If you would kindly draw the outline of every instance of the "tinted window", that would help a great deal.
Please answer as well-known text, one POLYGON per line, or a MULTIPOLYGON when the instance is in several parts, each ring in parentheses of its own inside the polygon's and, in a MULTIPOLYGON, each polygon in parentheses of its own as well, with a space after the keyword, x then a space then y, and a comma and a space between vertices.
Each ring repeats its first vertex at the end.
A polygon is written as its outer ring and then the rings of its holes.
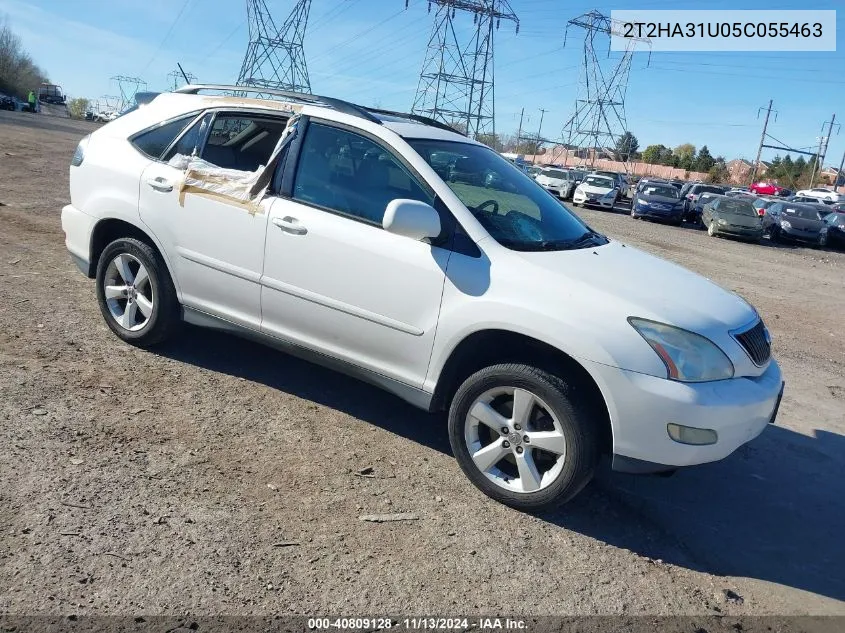
POLYGON ((132 142, 140 151, 150 157, 158 159, 173 141, 195 117, 196 113, 191 115, 169 122, 142 133, 134 138, 132 142))
MULTIPOLYGON (((395 199, 411 199, 433 204, 433 198, 392 154, 368 138, 343 130, 319 124, 312 123, 308 128, 303 144, 296 174, 293 197, 298 200, 316 205, 380 225, 388 203, 395 199)), ((452 158, 441 153, 436 160, 454 164, 452 158)))
POLYGON ((197 147, 213 115, 208 114, 189 128, 170 149, 163 160, 169 160, 177 154, 187 156, 191 156, 197 151, 197 147))
POLYGON ((489 148, 469 143, 428 139, 407 139, 409 143, 425 161, 431 164, 433 154, 446 151, 454 155, 467 171, 458 179, 450 179, 445 182, 458 198, 496 241, 510 249, 526 251, 552 250, 595 246, 606 243, 605 238, 596 235, 577 217, 533 180, 526 176, 489 148))
POLYGON ((286 118, 261 115, 227 114, 219 114, 215 118, 206 144, 201 153, 201 158, 219 167, 247 171, 254 171, 266 164, 279 140, 287 122, 286 118))
POLYGON ((794 206, 788 206, 784 208, 784 213, 789 216, 792 216, 810 220, 819 220, 821 217, 820 211, 808 205, 796 205, 794 206))

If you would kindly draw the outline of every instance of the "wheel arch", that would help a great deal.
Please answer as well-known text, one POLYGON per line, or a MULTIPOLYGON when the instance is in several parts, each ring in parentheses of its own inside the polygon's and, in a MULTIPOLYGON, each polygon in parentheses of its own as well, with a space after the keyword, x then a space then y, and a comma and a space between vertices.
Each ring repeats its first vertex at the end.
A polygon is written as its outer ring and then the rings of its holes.
POLYGON ((95 225, 92 231, 89 248, 89 268, 86 275, 90 278, 95 278, 100 256, 108 244, 119 238, 134 238, 150 246, 160 255, 177 292, 177 297, 181 298, 181 292, 169 261, 159 243, 148 231, 133 223, 121 218, 107 217, 99 220, 95 225))
POLYGON ((612 450, 612 428, 608 404, 596 380, 578 360, 560 349, 531 336, 504 329, 484 329, 469 334, 455 346, 440 371, 429 408, 433 411, 447 410, 451 400, 461 383, 472 374, 487 366, 509 362, 529 364, 574 382, 575 389, 586 397, 589 403, 601 416, 600 427, 600 446, 603 453, 611 454, 612 450))

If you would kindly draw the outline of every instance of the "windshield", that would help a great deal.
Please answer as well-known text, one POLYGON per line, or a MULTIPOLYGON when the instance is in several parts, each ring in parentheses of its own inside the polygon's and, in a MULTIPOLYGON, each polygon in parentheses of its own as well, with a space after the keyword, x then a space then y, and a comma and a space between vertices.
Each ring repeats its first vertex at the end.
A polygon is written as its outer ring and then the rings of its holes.
POLYGON ((820 219, 821 213, 811 206, 790 206, 783 209, 783 212, 791 216, 798 217, 803 219, 816 220, 820 219))
POLYGON ((611 189, 614 187, 614 183, 611 179, 601 176, 587 176, 583 182, 585 184, 600 188, 604 188, 611 189))
POLYGON ((522 251, 557 250, 597 246, 607 243, 607 239, 593 231, 579 218, 533 180, 488 147, 468 143, 428 139, 406 139, 409 143, 430 166, 433 154, 450 153, 452 164, 460 165, 460 173, 452 172, 444 180, 458 198, 496 241, 506 247, 522 251))
POLYGON ((719 204, 718 211, 724 213, 737 215, 754 216, 758 216, 752 204, 745 200, 733 198, 726 198, 719 204))
POLYGON ((642 191, 642 195, 653 196, 661 196, 679 199, 679 190, 670 185, 646 185, 642 191))
POLYGON ((543 171, 540 175, 555 179, 567 180, 569 177, 569 173, 559 170, 552 169, 548 169, 543 171))

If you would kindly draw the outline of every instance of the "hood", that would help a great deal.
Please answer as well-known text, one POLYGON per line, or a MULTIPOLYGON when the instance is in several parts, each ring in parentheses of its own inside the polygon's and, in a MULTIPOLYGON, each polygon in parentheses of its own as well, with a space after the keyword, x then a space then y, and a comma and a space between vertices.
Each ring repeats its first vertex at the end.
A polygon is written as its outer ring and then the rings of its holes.
POLYGON ((720 338, 729 331, 746 325, 755 318, 756 312, 745 300, 704 277, 675 264, 618 242, 612 241, 605 246, 565 251, 520 253, 521 257, 546 274, 545 284, 550 288, 561 289, 557 299, 570 306, 585 305, 582 314, 598 315, 598 320, 624 323, 629 316, 651 319, 714 338, 720 338))
POLYGON ((658 195, 649 195, 638 192, 637 197, 644 200, 649 203, 659 203, 671 206, 680 205, 683 201, 682 199, 658 195))
POLYGON ((730 224, 740 227, 753 228, 762 226, 762 218, 758 215, 753 216, 719 211, 713 215, 715 215, 715 217, 723 219, 730 224))
POLYGON ((598 194, 604 195, 613 191, 614 187, 601 187, 582 183, 577 187, 585 193, 598 194))
POLYGON ((824 226, 824 222, 822 220, 812 219, 807 219, 797 216, 785 213, 781 213, 778 221, 788 221, 793 228, 798 229, 818 232, 824 226))

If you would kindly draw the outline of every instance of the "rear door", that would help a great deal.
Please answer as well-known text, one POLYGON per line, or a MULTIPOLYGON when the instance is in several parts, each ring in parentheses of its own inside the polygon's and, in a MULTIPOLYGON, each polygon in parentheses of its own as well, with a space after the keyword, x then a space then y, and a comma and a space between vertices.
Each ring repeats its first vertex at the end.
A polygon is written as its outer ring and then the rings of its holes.
POLYGON ((184 305, 255 330, 260 328, 260 285, 268 212, 272 199, 264 199, 257 209, 249 209, 226 198, 199 192, 179 192, 185 170, 166 162, 177 154, 195 154, 221 168, 252 172, 266 163, 286 124, 287 116, 257 112, 217 111, 206 114, 194 121, 191 127, 145 169, 140 186, 140 208, 142 220, 151 227, 170 255, 184 305))

